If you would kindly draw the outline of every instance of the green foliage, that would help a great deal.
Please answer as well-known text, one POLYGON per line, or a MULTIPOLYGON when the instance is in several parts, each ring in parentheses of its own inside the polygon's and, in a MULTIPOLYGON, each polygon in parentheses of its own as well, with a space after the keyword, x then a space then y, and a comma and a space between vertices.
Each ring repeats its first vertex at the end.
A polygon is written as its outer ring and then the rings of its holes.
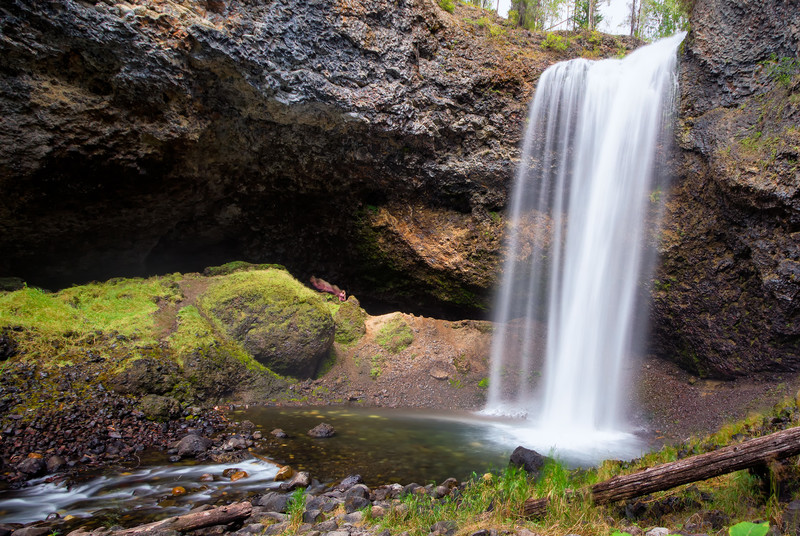
POLYGON ((411 345, 414 339, 413 332, 400 315, 396 315, 381 327, 376 337, 376 342, 382 347, 392 353, 398 353, 411 345))
POLYGON ((767 76, 785 88, 789 88, 794 78, 800 71, 800 59, 792 57, 779 57, 773 52, 769 59, 761 62, 767 76))
POLYGON ((730 527, 728 532, 730 536, 765 536, 769 530, 769 523, 767 522, 761 523, 741 522, 730 527))
POLYGON ((560 20, 562 7, 567 0, 512 0, 508 18, 512 25, 520 26, 529 30, 545 30, 560 20))
POLYGON ((641 0, 638 24, 635 29, 635 35, 640 38, 648 40, 654 40, 670 36, 680 31, 689 31, 689 18, 685 3, 681 0, 641 0))
POLYGON ((468 4, 475 6, 479 8, 489 10, 493 8, 494 4, 494 0, 463 0, 468 4))
POLYGON ((488 389, 489 385, 489 378, 483 377, 478 383, 478 387, 481 389, 488 389))
POLYGON ((600 13, 599 6, 600 0, 576 0, 575 6, 576 8, 573 18, 573 22, 577 27, 585 29, 593 29, 603 20, 603 16, 600 13), (589 25, 589 15, 590 1, 593 2, 593 23, 589 25))
POLYGON ((296 529, 302 523, 303 515, 305 509, 306 497, 304 488, 297 488, 292 492, 287 505, 287 514, 289 518, 290 525, 296 529))
POLYGON ((441 8, 449 13, 453 13, 455 9, 455 4, 454 0, 438 0, 438 4, 440 8, 441 8))
POLYGON ((565 38, 558 34, 554 33, 548 33, 546 37, 541 46, 545 49, 549 49, 558 52, 562 52, 568 49, 568 42, 565 38))

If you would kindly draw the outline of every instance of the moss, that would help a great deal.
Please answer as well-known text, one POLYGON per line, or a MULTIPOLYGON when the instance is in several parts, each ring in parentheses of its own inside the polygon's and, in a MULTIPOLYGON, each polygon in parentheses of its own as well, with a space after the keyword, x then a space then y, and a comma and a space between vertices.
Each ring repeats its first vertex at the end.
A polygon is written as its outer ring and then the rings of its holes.
POLYGON ((334 325, 330 312, 319 294, 303 285, 283 270, 269 269, 243 272, 217 277, 198 299, 198 309, 210 320, 217 331, 227 334, 241 345, 256 360, 275 372, 300 377, 308 377, 314 374, 320 361, 328 352, 333 341, 334 325))
POLYGON ((339 343, 348 345, 356 343, 366 332, 365 322, 368 314, 361 308, 359 303, 352 295, 346 302, 341 303, 334 315, 335 331, 335 341, 339 343))
POLYGON ((220 266, 208 267, 204 269, 203 274, 207 276, 214 276, 227 275, 238 272, 244 271, 261 270, 274 269, 287 271, 285 267, 279 264, 255 264, 242 261, 233 261, 220 266))
POLYGON ((412 344, 414 339, 413 333, 411 329, 399 313, 381 327, 376 337, 376 342, 383 348, 392 353, 398 353, 412 344))
POLYGON ((438 0, 438 4, 440 8, 441 8, 449 13, 453 13, 455 9, 455 4, 454 0, 438 0))
POLYGON ((21 337, 21 352, 31 356, 52 355, 52 349, 56 349, 55 355, 65 355, 79 350, 86 345, 94 345, 103 340, 116 346, 140 347, 156 344, 156 326, 154 314, 164 305, 175 303, 182 298, 180 289, 171 277, 142 279, 114 279, 104 283, 93 283, 77 286, 54 293, 49 293, 39 289, 26 287, 20 290, 0 295, 0 326, 13 326, 23 328, 29 336, 21 337), (107 340, 112 334, 115 339, 113 343, 107 340))

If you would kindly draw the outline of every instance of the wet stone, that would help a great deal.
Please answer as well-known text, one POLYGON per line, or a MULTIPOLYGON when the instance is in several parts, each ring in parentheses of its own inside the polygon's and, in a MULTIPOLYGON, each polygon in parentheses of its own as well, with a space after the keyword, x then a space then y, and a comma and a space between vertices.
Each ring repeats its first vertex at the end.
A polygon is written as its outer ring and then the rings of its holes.
POLYGON ((265 508, 269 511, 282 513, 286 512, 289 499, 289 496, 283 493, 272 492, 268 492, 259 499, 257 505, 265 508))
POLYGON ((306 433, 311 437, 316 438, 329 438, 335 436, 335 430, 330 424, 326 423, 320 423, 306 433))

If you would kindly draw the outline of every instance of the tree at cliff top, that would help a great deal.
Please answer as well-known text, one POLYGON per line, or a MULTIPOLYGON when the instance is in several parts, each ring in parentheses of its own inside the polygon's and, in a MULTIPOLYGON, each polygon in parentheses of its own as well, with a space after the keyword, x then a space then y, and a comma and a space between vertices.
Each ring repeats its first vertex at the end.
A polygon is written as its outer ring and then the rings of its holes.
POLYGON ((545 30, 557 23, 561 16, 562 10, 567 0, 512 0, 508 18, 519 26, 531 30, 545 30))
POLYGON ((630 23, 631 35, 646 40, 654 40, 672 35, 679 31, 687 31, 689 27, 689 19, 685 4, 679 0, 637 0, 633 0, 629 5, 631 9, 628 21, 630 23))

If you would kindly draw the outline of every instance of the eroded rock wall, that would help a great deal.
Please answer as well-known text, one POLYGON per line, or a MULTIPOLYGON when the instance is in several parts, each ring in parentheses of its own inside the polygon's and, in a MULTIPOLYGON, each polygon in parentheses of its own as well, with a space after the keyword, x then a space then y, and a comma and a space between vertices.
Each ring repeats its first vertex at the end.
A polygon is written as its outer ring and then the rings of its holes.
POLYGON ((684 45, 680 75, 681 93, 678 138, 682 154, 680 179, 667 208, 667 222, 660 239, 662 257, 654 288, 654 327, 658 352, 700 374, 727 377, 768 370, 796 370, 800 363, 800 110, 800 10, 795 0, 696 0, 692 15, 692 29, 684 45))
POLYGON ((453 15, 442 10, 434 0, 106 0, 97 2, 12 0, 0 11, 0 107, 3 119, 0 146, 0 275, 18 275, 37 285, 58 286, 95 278, 200 268, 237 259, 285 264, 299 277, 322 276, 363 297, 417 305, 446 304, 473 310, 486 306, 497 269, 501 225, 495 213, 504 207, 529 96, 540 72, 552 62, 573 54, 609 55, 631 47, 628 42, 607 38, 574 38, 566 52, 549 52, 540 47, 543 37, 502 26, 499 20, 461 4, 453 15))

